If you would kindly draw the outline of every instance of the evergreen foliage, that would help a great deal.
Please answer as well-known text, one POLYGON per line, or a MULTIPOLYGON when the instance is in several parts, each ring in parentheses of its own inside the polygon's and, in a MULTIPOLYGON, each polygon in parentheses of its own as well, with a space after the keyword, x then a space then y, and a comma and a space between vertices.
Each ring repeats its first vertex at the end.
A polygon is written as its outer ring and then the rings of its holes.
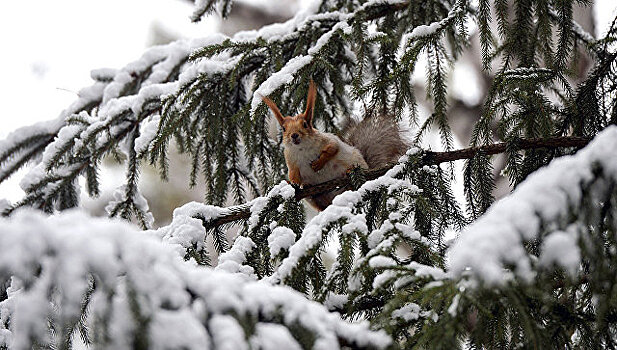
MULTIPOLYGON (((85 344, 116 348, 272 348, 286 345, 292 348, 609 348, 616 348, 617 178, 617 18, 603 38, 593 38, 573 20, 574 7, 591 5, 587 0, 480 0, 476 7, 466 0, 320 0, 288 22, 229 37, 218 35, 151 48, 138 60, 119 70, 94 70, 94 82, 57 120, 17 130, 0 143, 0 182, 31 161, 34 165, 21 184, 26 197, 5 209, 7 228, 0 236, 0 272, 0 348, 71 348, 78 332, 85 344), (356 112, 360 101, 363 115, 386 114, 413 127, 415 144, 397 163, 385 169, 353 170, 348 177, 313 189, 349 188, 315 217, 307 217, 300 199, 306 191, 286 183, 281 134, 274 134, 262 96, 268 96, 290 115, 303 110, 310 79, 318 85, 314 124, 320 129, 338 134, 344 117, 356 112), (474 125, 469 149, 455 151, 450 119, 448 75, 452 65, 468 47, 470 21, 476 21, 484 72, 494 75, 480 115, 474 125), (139 193, 139 172, 144 162, 157 166, 163 179, 168 177, 168 154, 173 145, 192 160, 188 184, 206 183, 205 204, 189 203, 175 210, 172 223, 154 230, 146 199, 139 193), (101 160, 111 156, 126 164, 126 180, 107 207, 109 216, 134 221, 147 232, 138 233, 123 224, 93 219, 92 244, 85 224, 70 226, 66 222, 92 219, 58 212, 79 206, 79 178, 84 178, 88 195, 98 197, 101 160), (504 170, 515 192, 494 204, 495 180, 492 155, 505 152, 504 170), (421 119, 413 79, 421 60, 426 60, 425 91, 432 110, 421 119), (432 152, 418 147, 429 132, 438 132, 444 152, 432 152), (463 175, 466 201, 459 204, 451 189, 455 175, 463 175), (49 229, 46 236, 23 227, 29 222, 44 227, 49 220, 68 232, 49 229), (585 76, 577 76, 575 66, 585 54, 594 64, 585 76), (464 174, 441 163, 465 158, 464 174), (53 215, 50 220, 21 209, 29 206, 53 215), (227 242, 226 231, 231 225, 239 230, 233 242, 227 242), (460 234, 453 243, 445 240, 452 229, 460 234), (251 293, 273 293, 260 300, 251 293), (21 249, 23 257, 7 252, 21 249)), ((215 11, 224 17, 231 11, 232 0, 197 0, 193 21, 215 11)))

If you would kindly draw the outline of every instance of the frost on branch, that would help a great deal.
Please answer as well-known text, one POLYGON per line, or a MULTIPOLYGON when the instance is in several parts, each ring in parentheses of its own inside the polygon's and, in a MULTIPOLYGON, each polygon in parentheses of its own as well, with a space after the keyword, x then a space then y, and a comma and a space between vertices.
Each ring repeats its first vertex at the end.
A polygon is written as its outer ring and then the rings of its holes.
POLYGON ((370 332, 366 322, 348 323, 318 304, 307 300, 304 296, 287 288, 253 282, 246 277, 215 271, 183 261, 173 248, 151 235, 138 232, 127 224, 92 218, 77 212, 69 212, 48 218, 28 210, 16 213, 11 219, 3 219, 0 228, 0 281, 11 279, 8 298, 0 302, 0 346, 9 346, 13 349, 30 349, 33 345, 54 346, 69 344, 77 337, 97 346, 120 349, 137 346, 152 349, 182 348, 187 349, 225 349, 234 344, 235 348, 248 348, 249 344, 275 345, 291 348, 339 349, 343 344, 361 348, 385 348, 391 341, 383 332, 370 332))

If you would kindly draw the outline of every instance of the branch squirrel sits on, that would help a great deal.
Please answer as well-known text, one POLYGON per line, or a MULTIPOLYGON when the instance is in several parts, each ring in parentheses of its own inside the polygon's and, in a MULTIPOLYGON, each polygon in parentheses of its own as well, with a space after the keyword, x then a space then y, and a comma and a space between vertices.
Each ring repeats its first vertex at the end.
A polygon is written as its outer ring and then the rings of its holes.
MULTIPOLYGON (((347 172, 358 166, 364 169, 372 169, 385 166, 390 163, 394 163, 405 153, 409 146, 401 136, 401 131, 395 118, 385 115, 370 116, 358 123, 347 116, 342 129, 343 140, 331 133, 321 132, 314 128, 312 122, 317 91, 314 83, 311 79, 308 91, 307 103, 305 112, 294 116, 283 116, 279 109, 273 101, 266 97, 262 97, 275 116, 283 131, 283 138, 284 154, 290 182, 299 185, 313 185, 325 182, 333 179, 346 176, 347 172)), ((324 210, 342 190, 336 190, 328 193, 313 196, 306 200, 318 210, 324 210)))

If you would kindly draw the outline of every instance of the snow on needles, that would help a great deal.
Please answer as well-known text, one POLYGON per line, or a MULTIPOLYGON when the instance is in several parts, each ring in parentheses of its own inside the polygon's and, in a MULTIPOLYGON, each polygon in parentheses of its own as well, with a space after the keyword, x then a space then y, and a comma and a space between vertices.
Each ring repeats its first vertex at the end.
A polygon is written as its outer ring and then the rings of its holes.
POLYGON ((574 275, 579 267, 581 256, 580 249, 577 243, 578 239, 578 235, 574 226, 567 232, 561 231, 556 231, 548 235, 545 239, 542 245, 542 252, 539 263, 544 266, 549 266, 552 264, 556 264, 566 269, 570 274, 574 275))
POLYGON ((418 187, 406 180, 395 178, 402 170, 403 163, 407 162, 409 156, 420 150, 413 148, 399 159, 399 163, 392 168, 384 175, 374 180, 368 181, 361 186, 357 191, 347 191, 335 197, 331 205, 310 220, 304 229, 299 240, 289 248, 289 255, 281 263, 278 269, 270 276, 265 279, 272 283, 277 283, 290 276, 302 258, 307 255, 310 250, 318 246, 323 239, 329 225, 344 220, 343 230, 355 230, 368 234, 365 214, 354 214, 353 208, 367 192, 383 187, 387 188, 390 193, 400 189, 406 189, 412 192, 419 191, 418 187))
POLYGON ((293 186, 285 181, 281 181, 280 183, 276 185, 270 190, 266 196, 258 197, 254 199, 247 203, 250 207, 249 228, 253 230, 259 222, 259 217, 262 213, 262 212, 266 207, 270 199, 274 197, 281 196, 282 199, 286 200, 291 198, 295 196, 295 190, 293 186))
POLYGON ((136 331, 145 331, 151 349, 202 349, 211 343, 215 349, 248 348, 250 344, 276 344, 281 348, 297 348, 296 344, 285 328, 301 327, 315 335, 315 349, 339 349, 339 340, 373 348, 386 348, 392 341, 383 331, 371 331, 367 322, 350 324, 342 320, 338 314, 328 312, 324 306, 306 299, 304 295, 288 288, 251 281, 246 276, 222 272, 183 261, 173 248, 153 235, 141 232, 124 222, 90 217, 81 212, 70 211, 50 217, 30 210, 21 210, 8 219, 0 218, 0 280, 12 279, 8 298, 0 303, 0 320, 11 320, 0 324, 0 347, 7 346, 13 349, 29 349, 33 343, 57 345, 64 341, 66 327, 79 321, 85 293, 93 288, 87 309, 89 316, 84 319, 90 332, 103 332, 101 322, 109 322, 104 335, 91 338, 103 342, 102 347, 118 349, 129 348, 136 331), (253 323, 248 328, 256 330, 253 338, 246 340, 239 319, 253 323), (138 324, 134 312, 137 307, 140 319, 149 319, 147 324, 138 324), (243 334, 232 341, 227 334, 243 334), (55 332, 49 332, 50 323, 54 326, 55 332))
POLYGON ((0 179, 10 175, 9 171, 22 161, 22 156, 26 155, 33 149, 45 144, 48 140, 44 136, 54 137, 65 124, 65 119, 92 104, 100 102, 102 98, 103 91, 107 83, 101 82, 96 82, 91 86, 80 90, 78 93, 79 98, 65 110, 56 119, 40 122, 32 125, 19 128, 8 135, 4 140, 0 140, 0 159, 8 156, 10 160, 3 162, 0 172, 0 179), (38 143, 31 141, 39 139, 38 143), (39 141, 42 136, 43 141, 39 141))
POLYGON ((218 264, 214 270, 225 271, 231 273, 240 273, 256 278, 254 274, 254 270, 251 266, 242 265, 246 260, 246 256, 257 246, 249 237, 241 236, 237 236, 230 250, 220 255, 218 264))
POLYGON ((276 227, 268 237, 267 239, 269 248, 270 255, 273 257, 277 256, 280 252, 289 248, 295 241, 295 233, 290 229, 286 227, 276 227))
MULTIPOLYGON (((570 210, 579 206, 583 195, 581 186, 594 178, 593 171, 595 165, 600 165, 605 175, 617 183, 617 126, 610 126, 596 136, 589 145, 572 156, 567 156, 556 159, 547 166, 530 175, 512 194, 496 203, 480 218, 461 233, 459 239, 448 253, 451 271, 456 275, 460 275, 469 268, 473 276, 490 284, 498 284, 507 281, 510 275, 505 269, 505 265, 513 265, 515 274, 524 280, 530 281, 535 275, 532 266, 532 260, 523 246, 524 242, 538 239, 541 232, 542 222, 558 222, 569 215, 570 210)), ((556 231, 545 237, 541 250, 540 265, 548 265, 554 263, 571 272, 576 271, 580 262, 580 253, 577 243, 577 236, 569 229, 565 232, 556 231)))
POLYGON ((421 38, 433 35, 446 27, 458 16, 465 10, 461 4, 457 3, 452 7, 447 16, 439 21, 433 22, 427 25, 420 25, 416 27, 409 33, 404 34, 401 40, 401 44, 397 52, 397 58, 399 60, 412 42, 421 38))
MULTIPOLYGON (((227 37, 221 34, 214 34, 202 39, 190 40, 180 40, 167 45, 157 46, 148 49, 141 58, 127 65, 120 70, 100 69, 92 72, 93 78, 105 79, 79 92, 79 99, 66 110, 54 121, 39 123, 29 127, 18 129, 5 140, 0 142, 0 157, 4 150, 9 150, 17 143, 41 134, 55 136, 55 140, 46 147, 43 153, 43 161, 26 175, 20 184, 23 189, 33 188, 49 175, 48 171, 56 162, 58 154, 67 150, 67 146, 75 140, 84 140, 97 133, 103 128, 110 127, 114 117, 129 111, 134 121, 149 102, 159 102, 162 97, 174 93, 181 84, 207 71, 214 71, 226 68, 229 62, 221 57, 210 60, 203 60, 180 70, 181 74, 177 81, 168 82, 174 71, 185 62, 190 53, 200 47, 221 42, 227 37), (89 123, 87 127, 65 126, 66 119, 77 114, 89 123), (141 75, 144 80, 138 92, 130 95, 125 95, 128 87, 141 75), (88 107, 101 104, 95 116, 85 112, 88 107)), ((139 153, 143 152, 151 141, 156 130, 150 123, 141 129, 145 134, 136 140, 136 148, 139 153)), ((105 143, 106 133, 97 139, 94 148, 101 148, 105 143)), ((55 173, 61 175, 73 170, 58 168, 55 173)), ((112 136, 118 127, 111 127, 112 136)))
POLYGON ((155 230, 147 231, 159 237, 165 242, 173 246, 176 250, 179 256, 185 256, 190 248, 195 248, 200 251, 205 248, 205 244, 206 232, 199 217, 203 218, 206 222, 214 219, 226 212, 225 208, 194 202, 190 202, 174 210, 172 222, 168 225, 155 230))
MULTIPOLYGON (((151 228, 154 223, 154 218, 151 212, 150 212, 148 203, 146 199, 137 188, 134 191, 132 200, 139 210, 141 210, 145 217, 145 223, 147 228, 151 228)), ((113 196, 113 200, 106 205, 105 210, 108 214, 111 214, 117 205, 123 202, 127 201, 126 195, 127 193, 127 185, 121 185, 114 191, 113 196)))
POLYGON ((308 55, 304 56, 298 56, 290 59, 282 69, 272 75, 255 90, 251 104, 251 113, 254 113, 261 102, 262 97, 268 96, 277 89, 282 86, 291 82, 298 70, 299 70, 308 64, 312 61, 312 56, 308 55))
POLYGON ((330 40, 336 32, 341 31, 347 34, 351 33, 351 28, 346 21, 353 16, 351 14, 338 12, 334 12, 326 14, 318 14, 311 16, 307 16, 307 12, 296 16, 291 20, 283 24, 270 26, 266 27, 258 32, 252 32, 240 33, 233 38, 241 41, 243 40, 252 39, 256 36, 266 39, 270 39, 279 38, 292 32, 294 28, 298 28, 312 21, 316 21, 320 18, 327 16, 339 21, 328 31, 324 33, 308 51, 307 55, 292 57, 282 69, 272 75, 257 88, 254 92, 251 104, 251 113, 255 112, 261 102, 262 97, 266 97, 282 86, 291 83, 298 71, 311 63, 313 59, 330 40))

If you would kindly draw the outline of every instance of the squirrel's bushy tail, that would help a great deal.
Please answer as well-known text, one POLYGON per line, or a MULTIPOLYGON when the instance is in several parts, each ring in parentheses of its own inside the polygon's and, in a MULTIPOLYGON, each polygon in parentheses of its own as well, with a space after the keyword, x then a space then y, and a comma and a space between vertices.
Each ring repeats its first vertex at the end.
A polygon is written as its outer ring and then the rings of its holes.
POLYGON ((362 121, 358 122, 350 118, 345 121, 342 130, 342 135, 343 141, 356 147, 361 153, 370 169, 380 168, 392 163, 396 163, 400 157, 404 154, 410 146, 403 136, 402 131, 397 121, 392 116, 386 115, 366 116, 362 121))
MULTIPOLYGON (((362 121, 358 122, 348 117, 343 121, 341 137, 343 141, 355 147, 359 150, 370 169, 380 168, 397 162, 400 157, 406 153, 410 145, 405 139, 397 121, 393 117, 386 115, 366 116, 362 121)), ((316 208, 323 210, 330 205, 334 197, 343 192, 345 189, 339 189, 323 194, 313 196, 307 199, 316 208)))

